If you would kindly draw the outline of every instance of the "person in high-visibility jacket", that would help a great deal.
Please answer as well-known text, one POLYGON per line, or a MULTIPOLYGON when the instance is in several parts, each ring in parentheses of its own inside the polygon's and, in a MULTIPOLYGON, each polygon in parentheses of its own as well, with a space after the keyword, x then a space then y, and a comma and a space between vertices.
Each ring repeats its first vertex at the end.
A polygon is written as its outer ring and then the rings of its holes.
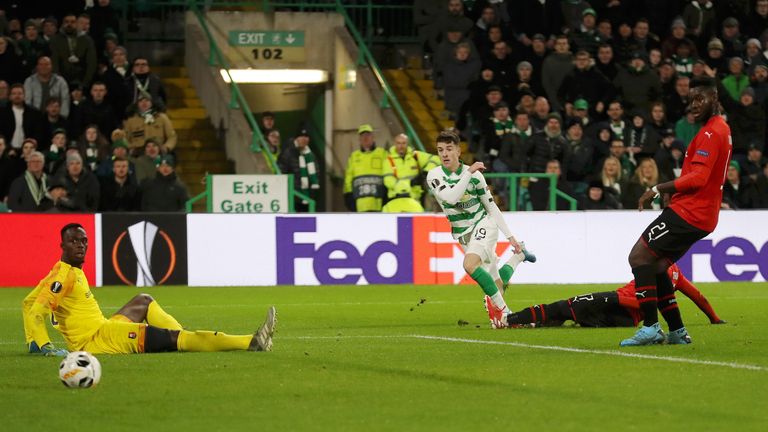
POLYGON ((387 154, 384 149, 376 147, 373 134, 373 127, 367 123, 358 127, 360 149, 353 152, 348 159, 345 176, 344 191, 345 204, 350 211, 365 212, 377 212, 381 211, 386 191, 383 181, 383 177, 387 154))
POLYGON ((424 212, 424 208, 417 200, 412 197, 412 188, 409 180, 399 180, 394 187, 395 195, 383 208, 381 212, 388 213, 420 213, 424 212))
POLYGON ((422 197, 424 190, 422 185, 423 179, 422 173, 426 173, 433 168, 440 165, 440 161, 438 157, 429 153, 415 150, 408 145, 408 137, 404 134, 398 134, 394 140, 394 145, 390 148, 384 172, 384 184, 388 190, 388 196, 391 200, 396 195, 395 186, 400 180, 406 180, 410 183, 412 196, 415 200, 420 201, 422 197))

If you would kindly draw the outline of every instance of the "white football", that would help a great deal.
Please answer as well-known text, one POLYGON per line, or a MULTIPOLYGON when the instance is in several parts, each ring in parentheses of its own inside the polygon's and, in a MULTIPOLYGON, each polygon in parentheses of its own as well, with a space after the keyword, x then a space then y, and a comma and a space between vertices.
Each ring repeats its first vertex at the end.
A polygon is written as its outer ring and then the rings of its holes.
POLYGON ((59 376, 64 385, 70 388, 88 388, 98 384, 101 377, 101 365, 97 358, 85 351, 70 352, 62 361, 59 367, 59 376))

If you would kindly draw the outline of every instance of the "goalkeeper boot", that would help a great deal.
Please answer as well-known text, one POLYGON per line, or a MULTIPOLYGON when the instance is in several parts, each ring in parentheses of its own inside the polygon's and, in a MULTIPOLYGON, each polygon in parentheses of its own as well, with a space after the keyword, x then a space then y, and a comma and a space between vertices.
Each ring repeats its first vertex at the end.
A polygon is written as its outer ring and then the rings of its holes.
POLYGON ((275 307, 271 306, 268 310, 266 318, 264 322, 254 334, 248 349, 251 351, 271 351, 273 346, 272 339, 277 323, 277 315, 275 307))
POLYGON ((521 247, 522 251, 521 251, 524 255, 524 261, 531 262, 529 263, 534 263, 537 261, 537 257, 531 252, 526 249, 525 242, 520 242, 521 247))
POLYGON ((679 329, 669 332, 667 339, 667 344, 691 344, 692 340, 687 332, 686 328, 684 327, 679 329))
POLYGON ((496 306, 493 302, 490 296, 485 295, 485 305, 488 312, 489 317, 491 326, 494 329, 501 329, 507 327, 506 316, 507 314, 501 309, 496 306))
POLYGON ((663 343, 665 340, 665 336, 658 322, 650 326, 644 326, 637 330, 637 331, 633 337, 626 339, 620 342, 620 347, 650 345, 663 343))

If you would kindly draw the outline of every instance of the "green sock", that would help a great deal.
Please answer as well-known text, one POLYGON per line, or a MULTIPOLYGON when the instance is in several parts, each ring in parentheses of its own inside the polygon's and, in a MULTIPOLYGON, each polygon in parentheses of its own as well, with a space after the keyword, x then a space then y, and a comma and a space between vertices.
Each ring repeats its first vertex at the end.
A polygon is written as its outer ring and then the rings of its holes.
POLYGON ((492 296, 498 292, 498 288, 489 273, 480 267, 479 267, 469 276, 478 283, 487 296, 492 296))
POLYGON ((511 278, 514 273, 515 270, 509 265, 505 264, 499 270, 499 274, 503 283, 503 284, 507 284, 511 278))

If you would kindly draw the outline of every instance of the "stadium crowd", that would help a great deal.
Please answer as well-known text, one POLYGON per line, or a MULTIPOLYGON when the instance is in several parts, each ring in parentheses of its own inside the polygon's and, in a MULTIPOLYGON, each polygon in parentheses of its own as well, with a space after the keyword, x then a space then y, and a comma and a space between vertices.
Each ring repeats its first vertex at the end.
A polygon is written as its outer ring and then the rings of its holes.
POLYGON ((129 62, 129 52, 120 44, 121 36, 118 17, 109 0, 97 0, 89 2, 64 0, 41 11, 34 7, 34 2, 0 2, 0 206, 16 212, 174 211, 183 211, 188 197, 186 186, 175 176, 176 131, 165 112, 166 94, 160 78, 151 72, 148 58, 135 55, 129 62))

